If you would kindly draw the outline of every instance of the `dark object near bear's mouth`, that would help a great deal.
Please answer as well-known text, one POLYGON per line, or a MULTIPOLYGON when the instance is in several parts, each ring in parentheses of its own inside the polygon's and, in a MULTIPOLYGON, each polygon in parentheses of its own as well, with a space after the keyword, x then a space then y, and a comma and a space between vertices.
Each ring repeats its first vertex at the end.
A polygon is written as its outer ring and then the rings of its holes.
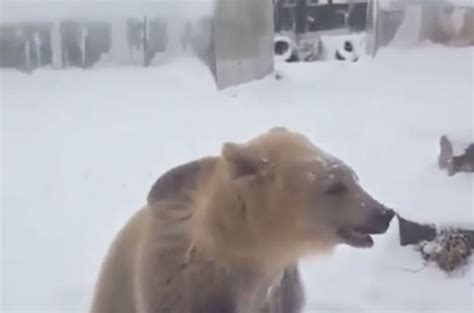
POLYGON ((372 247, 374 243, 370 235, 372 233, 362 228, 352 227, 344 227, 339 229, 338 229, 337 233, 339 237, 344 243, 354 247, 361 248, 368 248, 372 247))

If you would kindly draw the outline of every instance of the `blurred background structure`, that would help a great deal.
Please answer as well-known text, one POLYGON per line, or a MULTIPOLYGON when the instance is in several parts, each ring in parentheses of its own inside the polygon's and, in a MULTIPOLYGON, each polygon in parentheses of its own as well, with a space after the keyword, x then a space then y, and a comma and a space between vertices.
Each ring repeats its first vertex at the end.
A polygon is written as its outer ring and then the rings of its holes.
POLYGON ((68 0, 48 2, 26 2, 13 0, 2 2, 2 16, 0 28, 0 39, 1 45, 0 66, 17 68, 28 71, 45 66, 56 68, 78 67, 85 68, 107 64, 148 66, 160 60, 165 55, 170 55, 193 48, 200 53, 202 39, 200 29, 210 23, 209 19, 212 14, 212 7, 209 2, 195 1, 185 2, 125 0, 111 1, 80 1, 68 0), (192 42, 193 38, 201 42, 192 42))
POLYGON ((405 47, 409 47, 425 41, 451 46, 470 46, 474 45, 474 2, 469 0, 372 0, 370 11, 374 12, 369 19, 376 43, 373 49, 377 49, 388 46, 405 47))
POLYGON ((260 1, 240 0, 192 1, 141 1, 121 0, 112 2, 67 0, 50 2, 27 2, 11 0, 2 2, 2 18, 0 24, 0 67, 14 68, 29 72, 41 67, 64 68, 77 67, 86 69, 97 66, 127 65, 150 66, 162 64, 167 58, 185 54, 195 54, 207 64, 213 73, 219 88, 260 78, 273 71, 273 54, 285 61, 319 61, 335 59, 357 61, 362 54, 375 55, 377 50, 386 46, 409 47, 427 40, 436 43, 453 46, 474 45, 474 2, 470 0, 267 0, 260 1))

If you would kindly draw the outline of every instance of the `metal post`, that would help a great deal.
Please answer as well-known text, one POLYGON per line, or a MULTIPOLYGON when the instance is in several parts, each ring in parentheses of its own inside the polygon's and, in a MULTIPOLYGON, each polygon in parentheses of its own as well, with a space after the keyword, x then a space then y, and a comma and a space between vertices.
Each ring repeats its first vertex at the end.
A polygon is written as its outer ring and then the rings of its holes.
POLYGON ((366 50, 367 54, 375 58, 377 52, 379 40, 380 25, 379 16, 379 0, 369 0, 367 8, 367 29, 366 50))
POLYGON ((150 63, 148 49, 148 25, 147 18, 145 15, 143 22, 143 51, 144 67, 150 66, 149 65, 150 63))

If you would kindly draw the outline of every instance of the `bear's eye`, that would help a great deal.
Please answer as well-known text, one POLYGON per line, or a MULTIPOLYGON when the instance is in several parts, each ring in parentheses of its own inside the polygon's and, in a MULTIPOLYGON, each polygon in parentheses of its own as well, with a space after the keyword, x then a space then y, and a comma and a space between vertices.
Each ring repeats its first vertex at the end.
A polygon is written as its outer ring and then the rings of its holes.
POLYGON ((327 189, 325 193, 329 195, 341 195, 347 192, 347 186, 342 183, 338 182, 333 184, 327 189))

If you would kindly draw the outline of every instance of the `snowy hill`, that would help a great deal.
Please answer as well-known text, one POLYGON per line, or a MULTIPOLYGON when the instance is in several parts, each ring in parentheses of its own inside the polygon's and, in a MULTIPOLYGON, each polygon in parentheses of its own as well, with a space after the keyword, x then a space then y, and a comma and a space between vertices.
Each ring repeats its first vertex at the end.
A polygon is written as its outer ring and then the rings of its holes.
MULTIPOLYGON (((445 225, 473 225, 473 175, 465 174, 448 177, 437 168, 438 138, 445 133, 459 134, 469 141, 473 141, 473 53, 474 49, 450 49, 427 45, 416 50, 382 50, 377 59, 351 63, 280 64, 278 70, 284 78, 276 81, 273 77, 218 93, 207 69, 193 59, 180 59, 156 68, 106 68, 87 71, 75 70, 58 71, 40 70, 31 75, 10 71, 1 72, 2 116, 2 270, 3 311, 86 312, 101 261, 110 241, 132 213, 144 203, 147 192, 153 181, 168 168, 201 156, 218 153, 222 142, 245 140, 275 125, 283 125, 307 134, 314 142, 352 166, 360 176, 361 182, 373 195, 408 218, 445 225)), ((388 234, 377 238, 374 249, 363 251, 341 246, 332 257, 314 257, 303 262, 308 312, 429 312, 473 312, 473 266, 449 276, 432 266, 425 267, 411 247, 399 248, 396 221, 388 234)))

